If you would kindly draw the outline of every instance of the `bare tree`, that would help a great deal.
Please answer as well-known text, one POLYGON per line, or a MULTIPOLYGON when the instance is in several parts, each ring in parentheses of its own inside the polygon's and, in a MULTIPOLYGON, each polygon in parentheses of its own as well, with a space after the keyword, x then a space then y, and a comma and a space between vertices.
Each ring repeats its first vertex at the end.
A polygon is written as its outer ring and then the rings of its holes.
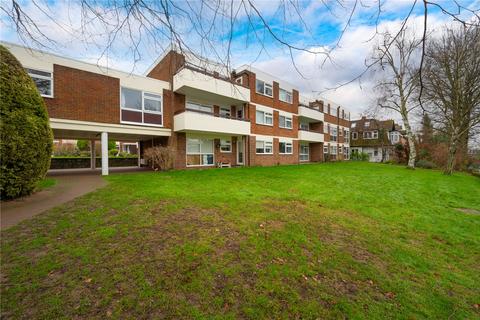
POLYGON ((414 98, 414 94, 418 84, 418 67, 417 63, 421 41, 408 34, 407 29, 404 29, 393 41, 393 45, 390 46, 392 36, 388 31, 384 35, 382 41, 374 50, 373 59, 379 61, 379 70, 383 76, 376 86, 376 90, 380 93, 377 103, 380 108, 390 110, 397 113, 401 116, 405 130, 410 151, 408 162, 408 167, 413 169, 415 166, 416 153, 415 148, 415 138, 410 123, 410 113, 419 106, 414 98))
POLYGON ((480 126, 480 26, 460 26, 446 29, 442 38, 429 41, 426 53, 423 83, 424 87, 422 98, 425 111, 429 114, 436 129, 448 136, 449 143, 448 158, 444 173, 449 175, 454 171, 455 159, 460 147, 465 145, 465 139, 473 135, 480 126))
MULTIPOLYGON (((321 1, 315 4, 326 12, 326 18, 335 19, 342 28, 339 36, 332 45, 328 46, 317 39, 312 31, 316 27, 308 24, 305 18, 308 4, 297 0, 280 0, 268 2, 268 9, 275 18, 271 19, 265 12, 265 7, 255 0, 186 0, 182 1, 166 0, 153 1, 137 0, 67 0, 59 2, 64 6, 71 7, 71 16, 65 21, 61 21, 54 2, 43 0, 20 1, 16 0, 4 0, 0 9, 10 21, 5 24, 14 27, 18 35, 27 45, 32 43, 41 47, 54 48, 58 45, 49 32, 49 22, 53 23, 58 31, 67 35, 74 41, 79 41, 87 45, 93 45, 103 50, 98 60, 109 53, 116 43, 121 42, 128 47, 121 50, 122 55, 131 55, 135 63, 141 59, 146 46, 155 48, 156 52, 164 51, 169 46, 173 46, 183 53, 187 52, 197 57, 205 56, 221 62, 227 71, 231 68, 232 52, 238 51, 232 41, 241 30, 245 46, 252 43, 258 44, 257 58, 262 54, 268 54, 267 42, 283 49, 290 58, 295 69, 301 74, 296 65, 295 53, 302 52, 323 56, 323 64, 327 61, 334 62, 330 52, 341 46, 341 40, 357 15, 368 15, 376 27, 370 39, 375 39, 379 34, 378 26, 384 13, 384 0, 321 1), (302 41, 296 41, 297 37, 288 37, 291 32, 289 24, 293 21, 298 32, 303 34, 302 41), (309 49, 313 47, 329 48, 321 51, 309 49), (27 10, 28 6, 36 11, 27 10)), ((393 33, 387 46, 389 48, 406 27, 413 13, 423 10, 424 20, 424 33, 421 40, 424 44, 427 37, 428 9, 438 10, 453 20, 469 25, 473 23, 471 17, 479 18, 480 9, 477 4, 465 5, 457 1, 412 0, 404 17, 400 18, 400 28, 393 33)), ((360 79, 371 68, 377 65, 379 60, 367 64, 364 71, 346 83, 339 84, 336 88, 360 79)))

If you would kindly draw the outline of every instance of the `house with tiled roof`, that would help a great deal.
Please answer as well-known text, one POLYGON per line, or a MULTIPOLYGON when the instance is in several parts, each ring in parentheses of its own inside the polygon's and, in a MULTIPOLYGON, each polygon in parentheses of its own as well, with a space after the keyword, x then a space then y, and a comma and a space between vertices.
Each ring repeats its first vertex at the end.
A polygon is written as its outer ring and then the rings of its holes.
POLYGON ((365 153, 369 155, 369 162, 380 162, 390 160, 394 153, 394 146, 405 141, 402 132, 402 127, 394 122, 394 120, 379 120, 371 118, 362 117, 361 119, 352 121, 350 130, 351 136, 350 143, 352 155, 360 153, 365 153))

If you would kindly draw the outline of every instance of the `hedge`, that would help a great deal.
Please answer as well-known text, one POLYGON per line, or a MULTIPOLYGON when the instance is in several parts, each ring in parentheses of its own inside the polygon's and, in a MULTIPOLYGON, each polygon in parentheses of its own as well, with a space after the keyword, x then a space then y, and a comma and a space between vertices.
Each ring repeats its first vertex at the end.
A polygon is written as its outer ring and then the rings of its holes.
POLYGON ((0 45, 0 130, 1 134, 0 143, 0 194, 2 199, 14 198, 27 195, 33 192, 38 181, 43 179, 49 167, 52 148, 53 136, 49 124, 49 119, 45 103, 32 80, 19 62, 4 46, 0 45))

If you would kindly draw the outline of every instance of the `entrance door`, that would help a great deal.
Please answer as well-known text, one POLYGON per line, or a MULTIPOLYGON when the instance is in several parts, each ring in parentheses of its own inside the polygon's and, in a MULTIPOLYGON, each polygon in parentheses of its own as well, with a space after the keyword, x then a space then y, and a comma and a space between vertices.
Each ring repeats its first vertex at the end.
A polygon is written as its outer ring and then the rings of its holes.
POLYGON ((242 137, 237 139, 237 164, 239 165, 243 165, 244 163, 244 138, 242 137))

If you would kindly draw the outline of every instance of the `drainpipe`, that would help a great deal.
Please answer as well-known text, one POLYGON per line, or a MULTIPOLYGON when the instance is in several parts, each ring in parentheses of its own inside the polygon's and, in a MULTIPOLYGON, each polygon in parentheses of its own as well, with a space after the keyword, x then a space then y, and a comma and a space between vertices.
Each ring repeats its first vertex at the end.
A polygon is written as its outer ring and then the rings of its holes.
POLYGON ((101 155, 102 171, 102 175, 107 175, 109 174, 108 161, 108 133, 106 132, 102 132, 101 135, 101 155))

